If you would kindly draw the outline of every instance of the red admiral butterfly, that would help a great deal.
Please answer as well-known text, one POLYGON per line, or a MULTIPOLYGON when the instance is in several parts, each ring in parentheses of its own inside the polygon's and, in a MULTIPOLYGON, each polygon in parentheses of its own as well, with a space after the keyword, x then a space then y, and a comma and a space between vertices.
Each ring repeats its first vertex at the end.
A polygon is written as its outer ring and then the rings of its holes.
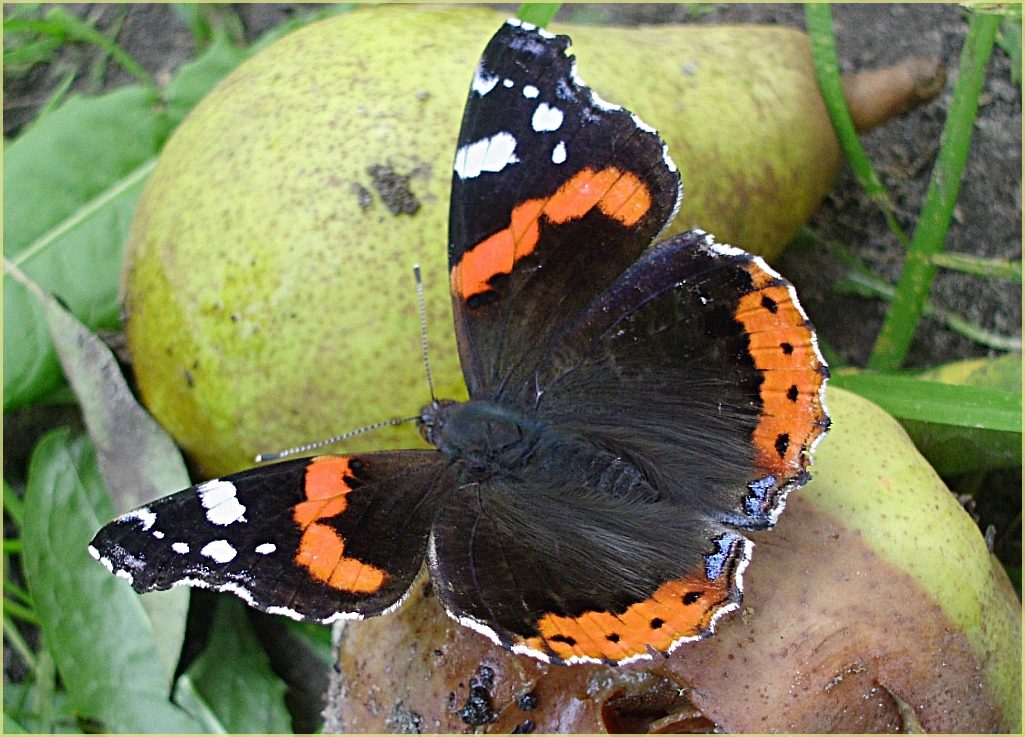
POLYGON ((708 634, 722 615, 738 607, 752 543, 740 533, 772 526, 788 493, 808 481, 808 454, 829 427, 822 399, 828 373, 794 289, 760 259, 695 230, 649 245, 673 217, 682 194, 679 174, 657 133, 628 111, 603 101, 577 78, 568 39, 513 19, 491 39, 474 74, 456 151, 450 213, 450 278, 459 351, 470 402, 432 401, 419 414, 420 432, 436 449, 314 457, 278 463, 199 484, 116 519, 96 534, 89 551, 141 593, 183 584, 233 592, 263 611, 324 623, 387 613, 402 602, 425 563, 438 597, 452 618, 514 651, 557 663, 625 663, 708 634))

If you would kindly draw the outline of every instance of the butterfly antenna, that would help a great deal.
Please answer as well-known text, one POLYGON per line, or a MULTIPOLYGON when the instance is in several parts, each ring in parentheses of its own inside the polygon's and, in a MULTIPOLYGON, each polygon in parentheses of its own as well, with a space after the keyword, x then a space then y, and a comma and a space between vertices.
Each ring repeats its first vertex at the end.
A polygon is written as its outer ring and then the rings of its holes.
POLYGON ((401 424, 418 420, 419 416, 413 416, 374 423, 346 433, 316 442, 273 453, 260 454, 255 457, 255 462, 262 462, 279 460, 286 457, 339 442, 374 429, 401 424))
MULTIPOLYGON (((420 420, 420 416, 412 416, 374 423, 352 431, 320 441, 272 453, 258 454, 255 458, 255 462, 259 463, 279 460, 297 454, 302 453, 339 442, 371 430, 420 420)), ((432 403, 436 401, 432 377, 429 363, 426 324, 426 317, 423 282, 419 265, 415 264, 413 268, 418 301, 421 327, 421 342, 423 358, 432 403)))
POLYGON ((413 268, 420 314, 421 332, 421 342, 423 358, 430 395, 432 403, 436 402, 436 399, 430 366, 428 353, 427 330, 423 283, 419 264, 415 264, 413 268))

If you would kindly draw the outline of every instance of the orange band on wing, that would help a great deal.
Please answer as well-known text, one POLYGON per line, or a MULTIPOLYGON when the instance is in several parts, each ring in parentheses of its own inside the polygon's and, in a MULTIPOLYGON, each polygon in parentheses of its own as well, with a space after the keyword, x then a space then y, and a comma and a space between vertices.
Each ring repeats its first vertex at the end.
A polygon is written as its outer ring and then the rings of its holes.
POLYGON ((307 499, 293 507, 293 517, 303 530, 294 563, 307 569, 314 578, 336 589, 353 593, 369 594, 379 590, 388 578, 387 572, 372 565, 344 555, 345 541, 332 527, 317 521, 343 514, 348 506, 346 495, 352 491, 355 475, 350 457, 325 456, 313 459, 306 468, 304 488, 307 499))
POLYGON ((511 214, 510 225, 465 251, 459 263, 453 266, 450 278, 452 291, 465 300, 489 290, 489 280, 499 274, 510 274, 516 261, 534 251, 540 238, 540 220, 542 216, 552 223, 562 224, 581 217, 596 207, 606 215, 629 227, 636 225, 652 207, 651 195, 645 184, 633 174, 609 167, 597 172, 589 168, 581 171, 568 181, 550 198, 529 200, 518 205, 511 214))
POLYGON ((607 612, 588 611, 576 618, 551 614, 544 616, 537 624, 541 635, 523 639, 520 643, 540 652, 550 651, 563 660, 582 657, 620 661, 629 657, 648 654, 651 648, 665 653, 681 638, 696 637, 709 630, 715 615, 722 607, 732 603, 724 577, 716 581, 684 579, 670 581, 659 588, 649 599, 635 603, 618 615, 607 612))
POLYGON ((763 408, 762 416, 753 434, 758 472, 775 475, 783 483, 808 464, 805 453, 825 430, 826 415, 821 402, 820 391, 827 375, 814 341, 814 333, 786 285, 754 261, 746 266, 756 289, 740 298, 734 317, 744 326, 749 338, 749 350, 756 366, 763 374, 760 396, 763 408))

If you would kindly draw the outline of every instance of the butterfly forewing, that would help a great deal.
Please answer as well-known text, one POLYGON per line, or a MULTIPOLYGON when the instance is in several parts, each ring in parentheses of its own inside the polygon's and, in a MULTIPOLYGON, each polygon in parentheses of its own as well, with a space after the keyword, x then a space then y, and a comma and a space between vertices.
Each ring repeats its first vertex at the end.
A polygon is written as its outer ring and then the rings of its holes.
POLYGON ((576 77, 574 57, 565 54, 570 39, 509 22, 491 40, 476 70, 467 103, 455 158, 450 217, 450 276, 461 362, 471 397, 498 398, 507 384, 518 382, 533 370, 547 341, 634 261, 673 216, 681 194, 679 176, 658 135, 626 110, 602 101, 576 77))
POLYGON ((422 565, 434 509, 447 472, 439 454, 430 451, 395 451, 352 456, 324 456, 279 463, 212 480, 165 498, 123 516, 101 529, 90 546, 94 556, 142 593, 187 584, 232 592, 258 608, 302 620, 326 622, 339 618, 379 614, 396 604, 406 594, 422 565))

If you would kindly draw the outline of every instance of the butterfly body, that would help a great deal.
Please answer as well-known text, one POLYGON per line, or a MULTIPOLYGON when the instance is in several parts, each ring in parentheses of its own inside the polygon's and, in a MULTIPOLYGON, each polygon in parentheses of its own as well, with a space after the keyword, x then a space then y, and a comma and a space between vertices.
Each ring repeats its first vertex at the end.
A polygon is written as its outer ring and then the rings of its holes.
POLYGON ((455 159, 450 217, 449 272, 457 341, 470 401, 434 400, 422 408, 416 424, 433 449, 313 457, 278 463, 206 482, 122 516, 99 531, 91 547, 94 557, 141 592, 185 584, 231 591, 258 608, 303 620, 325 622, 383 614, 400 605, 425 565, 440 601, 453 618, 513 651, 557 663, 626 663, 710 634, 719 618, 738 607, 753 546, 742 532, 772 526, 789 492, 807 482, 809 454, 829 426, 821 396, 828 373, 793 287, 758 258, 692 230, 652 244, 676 211, 682 192, 678 173, 659 136, 630 112, 602 100, 577 78, 567 39, 511 20, 492 38, 473 77, 455 159))

